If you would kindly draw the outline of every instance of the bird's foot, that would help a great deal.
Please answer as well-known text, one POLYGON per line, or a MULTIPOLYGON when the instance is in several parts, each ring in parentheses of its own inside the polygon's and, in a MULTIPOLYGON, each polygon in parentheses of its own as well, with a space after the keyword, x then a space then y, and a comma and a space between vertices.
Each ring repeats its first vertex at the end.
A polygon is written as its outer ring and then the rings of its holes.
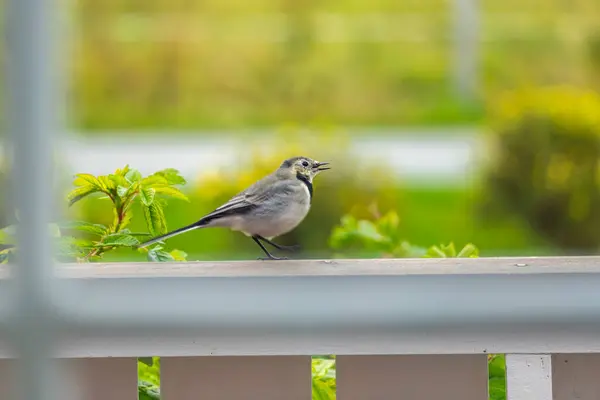
POLYGON ((267 261, 268 260, 288 260, 288 258, 286 257, 281 257, 271 256, 269 257, 258 257, 257 260, 267 261))

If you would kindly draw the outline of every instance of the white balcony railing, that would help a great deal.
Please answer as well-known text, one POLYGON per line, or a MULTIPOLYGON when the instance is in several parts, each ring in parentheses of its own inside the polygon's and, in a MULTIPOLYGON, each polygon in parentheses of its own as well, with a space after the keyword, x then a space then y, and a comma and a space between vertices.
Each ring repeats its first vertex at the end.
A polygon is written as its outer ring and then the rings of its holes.
MULTIPOLYGON (((596 376, 600 366, 600 298, 595 289, 600 281, 600 257, 547 258, 409 259, 193 263, 132 263, 65 265, 57 266, 58 282, 48 317, 56 328, 53 357, 66 360, 68 375, 64 388, 77 389, 81 399, 133 400, 137 398, 137 356, 161 356, 161 393, 163 400, 211 399, 311 399, 311 355, 336 354, 338 399, 431 399, 482 400, 488 398, 487 356, 492 353, 507 354, 508 399, 598 399, 600 383, 596 376)), ((3 337, 0 353, 0 393, 5 393, 13 382, 11 375, 12 352, 3 337)))

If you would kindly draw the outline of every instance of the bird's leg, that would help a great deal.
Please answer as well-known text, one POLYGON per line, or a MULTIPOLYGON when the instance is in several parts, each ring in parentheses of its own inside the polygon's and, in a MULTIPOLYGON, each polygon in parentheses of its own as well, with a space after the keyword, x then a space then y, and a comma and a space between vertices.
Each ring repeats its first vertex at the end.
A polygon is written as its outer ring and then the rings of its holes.
POLYGON ((259 235, 256 235, 257 238, 269 244, 277 249, 287 251, 296 251, 300 249, 300 245, 293 245, 289 246, 281 245, 275 243, 270 240, 259 235))
POLYGON ((260 260, 269 260, 267 259, 274 260, 287 260, 287 258, 285 257, 276 257, 274 256, 270 253, 268 251, 260 241, 257 236, 252 236, 252 238, 260 247, 265 253, 267 256, 267 258, 257 258, 260 260))

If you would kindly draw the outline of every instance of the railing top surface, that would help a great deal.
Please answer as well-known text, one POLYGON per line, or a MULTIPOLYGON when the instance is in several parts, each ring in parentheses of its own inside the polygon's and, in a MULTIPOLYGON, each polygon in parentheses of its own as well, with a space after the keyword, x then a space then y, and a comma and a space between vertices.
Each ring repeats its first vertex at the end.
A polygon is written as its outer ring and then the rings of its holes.
MULTIPOLYGON (((207 262, 203 261, 185 262, 141 262, 66 264, 57 264, 56 273, 58 277, 87 279, 97 278, 208 277, 279 277, 302 276, 387 276, 420 275, 471 275, 494 274, 508 275, 517 274, 549 274, 600 273, 600 256, 577 256, 575 257, 529 257, 471 258, 429 258, 407 259, 333 259, 329 260, 231 261, 207 262)), ((4 267, 1 276, 6 278, 8 270, 4 267)))

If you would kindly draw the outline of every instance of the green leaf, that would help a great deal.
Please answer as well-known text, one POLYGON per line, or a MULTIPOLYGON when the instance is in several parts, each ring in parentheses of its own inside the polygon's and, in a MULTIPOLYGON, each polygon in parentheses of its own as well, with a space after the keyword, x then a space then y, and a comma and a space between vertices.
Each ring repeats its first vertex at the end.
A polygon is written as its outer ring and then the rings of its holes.
POLYGON ((125 174, 125 178, 131 183, 137 183, 141 181, 142 177, 141 173, 138 170, 132 169, 125 174))
POLYGON ((102 236, 106 234, 109 228, 102 224, 95 224, 83 221, 70 221, 68 222, 63 222, 59 224, 60 228, 68 230, 73 229, 91 233, 98 236, 102 236))
POLYGON ((448 245, 434 246, 429 248, 427 252, 424 256, 426 258, 451 258, 456 257, 456 253, 453 242, 448 245))
POLYGON ((423 257, 426 258, 445 258, 446 256, 443 250, 437 246, 431 246, 423 257))
POLYGON ((91 174, 83 173, 79 173, 81 174, 76 174, 76 177, 72 184, 75 186, 84 187, 89 186, 97 189, 97 190, 106 192, 108 188, 107 189, 106 185, 102 182, 101 177, 98 178, 91 174))
POLYGON ((506 383, 505 378, 498 378, 494 377, 494 378, 489 379, 489 400, 506 400, 506 383))
POLYGON ((119 233, 115 233, 106 236, 97 244, 103 246, 120 247, 131 247, 136 245, 140 243, 138 239, 128 234, 119 233))
POLYGON ((148 207, 152 205, 154 201, 155 193, 156 193, 154 188, 145 188, 143 187, 140 191, 139 195, 140 199, 144 206, 148 207))
POLYGON ((490 378, 500 378, 505 379, 505 357, 502 355, 492 355, 488 363, 488 373, 490 378))
POLYGON ((358 221, 358 233, 364 238, 375 242, 384 241, 385 237, 381 235, 378 231, 376 226, 371 221, 363 220, 358 221))
POLYGON ((186 261, 187 259, 187 253, 183 251, 175 249, 176 250, 173 250, 169 253, 173 259, 173 260, 178 261, 186 261))
POLYGON ((455 246, 453 242, 451 242, 446 246, 442 246, 442 249, 444 253, 447 257, 452 257, 452 258, 456 257, 456 251, 455 246))
POLYGON ((154 236, 166 233, 167 229, 166 222, 163 209, 159 202, 154 202, 148 206, 143 207, 144 214, 149 232, 154 236))
POLYGON ((111 188, 113 187, 118 190, 119 185, 120 186, 127 187, 129 186, 129 182, 125 179, 125 177, 120 175, 110 174, 108 177, 111 183, 111 188))
POLYGON ((138 373, 139 379, 145 381, 151 386, 156 386, 160 385, 160 357, 152 357, 152 364, 148 365, 142 362, 138 362, 138 373))
POLYGON ((159 171, 152 175, 160 176, 165 178, 168 184, 173 185, 182 185, 186 184, 186 180, 181 176, 178 170, 172 168, 169 168, 159 171))
POLYGON ((379 219, 378 219, 376 223, 378 231, 382 234, 389 237, 393 237, 397 233, 399 225, 400 219, 398 215, 395 211, 389 211, 389 212, 379 219))
POLYGON ((313 376, 318 377, 326 377, 329 371, 335 368, 335 360, 316 359, 312 361, 313 371, 313 376))
POLYGON ((162 246, 158 245, 148 251, 147 256, 148 260, 154 262, 161 262, 174 261, 174 259, 172 255, 162 249, 162 246))
POLYGON ((112 196, 117 195, 117 191, 116 191, 118 184, 118 183, 113 180, 110 176, 98 176, 97 178, 101 183, 105 189, 104 190, 106 193, 112 196))
POLYGON ((122 199, 126 199, 131 200, 135 196, 132 196, 138 189, 140 185, 139 182, 135 182, 130 185, 131 186, 125 187, 119 187, 117 188, 117 192, 122 199))
POLYGON ((411 244, 405 241, 402 241, 393 248, 392 252, 392 256, 399 258, 414 258, 423 257, 427 253, 427 249, 411 244))
POLYGON ((68 236, 62 236, 55 241, 55 248, 56 254, 59 259, 66 259, 70 261, 73 261, 78 258, 83 256, 92 249, 93 245, 91 241, 72 237, 68 236))
POLYGON ((130 168, 128 164, 126 164, 123 169, 117 169, 114 174, 115 175, 124 177, 130 172, 130 168))
POLYGON ((139 361, 148 366, 153 366, 153 358, 151 357, 139 357, 138 360, 139 361))
POLYGON ((313 379, 312 384, 312 400, 335 400, 335 390, 331 386, 331 385, 326 382, 318 380, 313 379))
POLYGON ((479 249, 474 245, 470 243, 466 245, 465 245, 458 254, 457 257, 466 258, 475 258, 479 257, 479 249))
POLYGON ((150 176, 143 178, 140 182, 141 185, 145 187, 166 186, 170 186, 169 182, 168 181, 165 177, 158 175, 150 175, 150 176))
MULTIPOLYGON (((126 233, 132 236, 136 236, 147 237, 153 236, 150 233, 146 232, 128 232, 126 233)), ((125 231, 129 231, 126 229, 124 230, 120 231, 122 232, 125 231)))
POLYGON ((122 186, 118 186, 117 189, 117 194, 120 196, 118 197, 124 198, 129 190, 129 187, 122 186))
POLYGON ((69 208, 73 204, 91 194, 96 193, 102 191, 96 187, 89 185, 79 187, 73 190, 67 194, 67 199, 69 208))
POLYGON ((475 258, 479 256, 479 251, 477 247, 472 244, 467 244, 457 255, 454 244, 452 242, 447 245, 435 246, 430 247, 427 252, 423 257, 428 258, 455 258, 459 257, 464 258, 475 258))
POLYGON ((148 382, 144 381, 138 381, 138 396, 139 400, 160 400, 160 392, 158 387, 148 382))
POLYGON ((188 197, 182 192, 178 189, 170 186, 156 185, 151 187, 155 190, 155 193, 160 194, 166 195, 172 197, 187 201, 189 201, 188 197))

